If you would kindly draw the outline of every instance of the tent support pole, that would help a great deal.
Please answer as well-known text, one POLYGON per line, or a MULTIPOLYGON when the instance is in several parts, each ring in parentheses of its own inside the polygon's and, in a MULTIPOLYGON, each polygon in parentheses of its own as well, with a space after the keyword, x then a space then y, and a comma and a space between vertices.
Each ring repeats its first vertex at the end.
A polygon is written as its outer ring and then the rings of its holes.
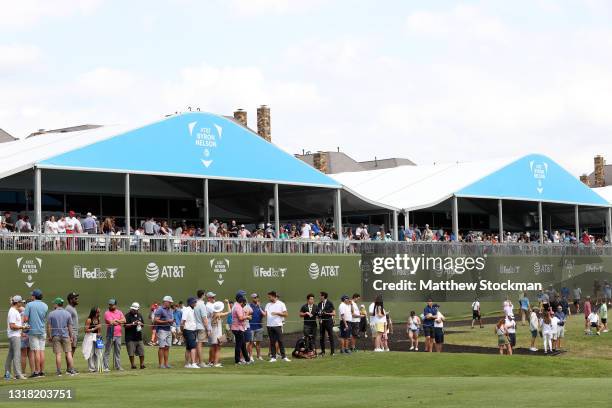
POLYGON ((542 245, 544 242, 543 218, 542 204, 541 200, 538 203, 538 215, 539 235, 539 240, 542 245))
POLYGON ((502 199, 498 199, 498 212, 499 232, 499 241, 500 243, 504 242, 504 238, 503 219, 503 203, 502 199))
POLYGON ((335 226, 338 238, 338 239, 342 239, 342 223, 341 219, 342 215, 341 204, 341 190, 336 188, 335 193, 334 216, 335 226))
POLYGON ((453 196, 452 201, 452 232, 454 236, 456 241, 460 240, 459 239, 459 235, 458 216, 458 200, 456 196, 453 196))
POLYGON ((279 238, 280 232, 280 221, 279 200, 279 186, 278 184, 274 184, 274 209, 275 231, 275 238, 279 238))
POLYGON ((34 198, 35 221, 35 225, 34 230, 39 233, 42 232, 42 218, 41 195, 42 197, 41 188, 42 190, 41 181, 41 169, 37 167, 34 171, 34 198))
POLYGON ((576 204, 574 209, 575 227, 575 235, 577 240, 581 239, 580 238, 580 227, 579 210, 579 206, 577 205, 576 204))
POLYGON ((129 235, 130 233, 130 227, 131 223, 130 216, 130 174, 126 172, 125 177, 125 222, 126 234, 129 235))
POLYGON ((399 211, 395 210, 393 212, 393 239, 394 241, 398 241, 399 239, 399 235, 398 216, 398 212, 399 211))
POLYGON ((208 181, 209 181, 206 177, 203 181, 203 194, 204 196, 203 200, 203 204, 204 212, 203 210, 204 220, 203 218, 205 232, 205 236, 208 238, 210 233, 209 232, 209 188, 208 181))

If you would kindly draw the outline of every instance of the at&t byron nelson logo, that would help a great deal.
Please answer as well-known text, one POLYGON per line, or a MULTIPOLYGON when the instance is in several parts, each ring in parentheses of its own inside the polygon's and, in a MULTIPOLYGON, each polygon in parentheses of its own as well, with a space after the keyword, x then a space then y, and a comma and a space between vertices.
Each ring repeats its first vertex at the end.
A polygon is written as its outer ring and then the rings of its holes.
POLYGON ((160 268, 155 262, 151 262, 147 264, 145 271, 145 276, 149 282, 154 282, 161 278, 162 279, 172 279, 179 278, 179 279, 184 277, 184 272, 186 267, 182 265, 164 265, 160 268))
POLYGON ((313 262, 309 265, 308 270, 308 274, 311 279, 315 280, 321 277, 338 277, 339 273, 340 265, 319 265, 313 262))
POLYGON ((547 176, 548 172, 548 163, 544 162, 536 162, 532 160, 529 162, 530 170, 533 176, 537 183, 536 191, 540 194, 542 194, 544 189, 543 183, 547 176))
POLYGON ((39 273, 42 267, 43 260, 38 257, 31 259, 21 257, 16 259, 17 267, 19 271, 27 276, 25 283, 26 287, 30 288, 35 284, 33 276, 39 273))

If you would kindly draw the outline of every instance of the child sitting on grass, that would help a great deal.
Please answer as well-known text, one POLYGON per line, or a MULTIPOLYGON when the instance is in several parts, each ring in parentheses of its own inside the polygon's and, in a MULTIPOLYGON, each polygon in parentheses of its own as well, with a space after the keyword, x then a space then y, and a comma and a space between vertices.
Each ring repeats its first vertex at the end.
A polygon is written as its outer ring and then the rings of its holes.
POLYGON ((596 329, 596 335, 600 335, 601 325, 600 327, 599 319, 599 315, 594 311, 592 311, 588 316, 588 320, 590 324, 589 332, 586 334, 591 335, 593 334, 593 329, 596 329))

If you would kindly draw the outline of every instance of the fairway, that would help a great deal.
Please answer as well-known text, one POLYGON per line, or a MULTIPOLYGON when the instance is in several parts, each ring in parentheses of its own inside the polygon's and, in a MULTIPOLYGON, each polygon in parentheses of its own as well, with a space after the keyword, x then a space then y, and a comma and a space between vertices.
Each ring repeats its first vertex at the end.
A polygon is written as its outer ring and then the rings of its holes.
MULTIPOLYGON (((76 402, 67 406, 102 407, 114 406, 123 407, 146 404, 169 406, 183 406, 187 404, 260 407, 310 407, 322 403, 330 407, 359 407, 363 406, 398 407, 431 405, 437 407, 484 407, 507 406, 511 403, 523 407, 579 407, 589 403, 604 407, 612 405, 612 395, 609 390, 612 381, 611 336, 584 336, 580 330, 581 319, 572 318, 569 350, 586 350, 554 357, 516 355, 511 357, 492 354, 446 353, 439 354, 395 352, 384 353, 358 352, 348 356, 340 355, 312 360, 294 360, 290 363, 259 361, 253 366, 234 367, 231 346, 224 347, 223 360, 225 367, 217 369, 183 369, 183 348, 175 346, 171 352, 172 370, 156 369, 156 348, 146 347, 146 369, 102 374, 88 374, 79 349, 76 356, 77 368, 81 373, 74 377, 54 375, 52 353, 47 349, 47 378, 0 383, 1 407, 17 406, 23 402, 7 402, 6 393, 9 388, 73 388, 76 402), (598 359, 589 350, 597 351, 598 359), (114 397, 108 397, 110 389, 114 397)), ((490 324, 485 329, 453 328, 457 332, 448 336, 453 345, 464 343, 489 346, 495 341, 490 324)), ((123 367, 129 367, 126 352, 122 349, 123 367)), ((35 406, 62 406, 57 403, 40 403, 35 406)), ((6 355, 6 349, 1 349, 0 356, 2 363, 6 355)), ((519 346, 526 337, 519 334, 519 346)))

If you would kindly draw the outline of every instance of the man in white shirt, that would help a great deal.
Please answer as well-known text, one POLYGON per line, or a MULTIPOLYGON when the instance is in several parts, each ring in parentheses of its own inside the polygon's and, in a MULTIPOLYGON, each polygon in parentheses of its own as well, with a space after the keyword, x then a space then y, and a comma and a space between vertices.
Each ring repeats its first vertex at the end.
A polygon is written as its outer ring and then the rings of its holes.
POLYGON ((22 317, 19 309, 23 304, 23 299, 18 295, 12 297, 11 302, 11 306, 8 313, 7 320, 8 350, 5 366, 5 380, 11 380, 11 366, 12 368, 16 379, 27 379, 21 372, 21 338, 22 330, 25 328, 22 322, 22 317))
POLYGON ((356 351, 356 343, 359 336, 359 328, 361 319, 361 315, 358 303, 360 300, 360 294, 354 293, 352 297, 351 303, 351 307, 352 317, 350 327, 351 325, 351 351, 356 351))
POLYGON ((343 295, 338 310, 340 317, 340 343, 341 353, 350 354, 349 346, 351 338, 351 330, 350 325, 352 321, 352 307, 350 299, 347 295, 343 295))
POLYGON ((186 346, 185 357, 186 362, 185 364, 185 368, 193 368, 198 369, 202 367, 196 362, 196 349, 197 345, 196 336, 196 320, 194 310, 194 308, 198 300, 196 297, 190 297, 187 301, 187 307, 182 308, 181 327, 186 346))
POLYGON ((286 356, 285 349, 282 340, 282 328, 284 320, 288 315, 286 305, 278 299, 278 294, 274 291, 270 291, 268 294, 269 303, 265 305, 264 315, 266 318, 266 324, 269 337, 270 349, 270 362, 276 362, 276 345, 278 342, 282 360, 287 362, 291 361, 286 356))
MULTIPOLYGON (((77 229, 77 220, 75 217, 75 212, 71 210, 69 213, 69 216, 65 218, 65 224, 66 234, 76 234, 77 232, 76 227, 77 229)), ((67 242, 67 248, 68 250, 73 249, 75 245, 74 240, 75 239, 69 238, 67 242)))
POLYGON ((215 237, 217 236, 218 226, 218 220, 214 219, 213 222, 210 223, 208 228, 210 237, 215 237))
POLYGON ((472 304, 472 321, 471 326, 472 330, 477 319, 481 328, 483 328, 481 318, 480 307, 480 303, 478 298, 476 298, 474 302, 472 304))
POLYGON ((311 225, 305 222, 304 222, 301 227, 301 234, 300 238, 305 239, 309 239, 310 237, 311 225))

